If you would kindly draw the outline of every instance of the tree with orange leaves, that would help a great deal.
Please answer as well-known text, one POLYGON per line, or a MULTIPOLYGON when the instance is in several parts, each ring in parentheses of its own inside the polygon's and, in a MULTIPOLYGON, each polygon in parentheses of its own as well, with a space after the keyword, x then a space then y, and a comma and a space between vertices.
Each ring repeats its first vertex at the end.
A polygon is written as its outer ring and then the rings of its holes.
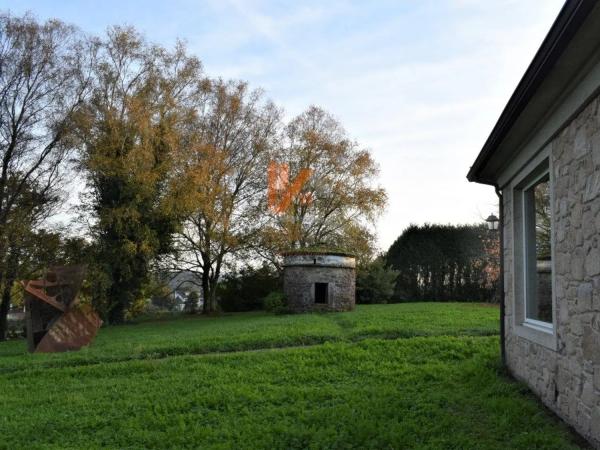
POLYGON ((288 190, 296 188, 293 196, 283 197, 278 205, 285 203, 285 208, 265 208, 270 217, 269 225, 263 228, 260 244, 257 249, 259 253, 275 262, 279 253, 285 249, 324 246, 354 251, 365 261, 373 255, 375 235, 371 230, 375 220, 384 209, 387 199, 385 190, 375 184, 378 168, 369 151, 350 139, 340 123, 331 115, 319 107, 312 106, 289 122, 283 131, 275 157, 279 164, 284 164, 287 171, 288 190), (309 176, 303 177, 301 187, 293 184, 309 170, 309 176))
POLYGON ((172 51, 149 44, 133 29, 116 27, 109 30, 105 39, 97 41, 97 57, 94 69, 93 92, 79 115, 79 132, 84 142, 79 161, 86 175, 87 187, 85 203, 92 218, 91 232, 94 239, 94 252, 90 278, 95 283, 93 301, 112 323, 123 322, 127 311, 139 300, 144 300, 144 287, 148 285, 151 265, 156 259, 171 250, 171 239, 179 224, 181 213, 177 207, 177 190, 173 182, 173 162, 177 150, 186 144, 185 138, 195 116, 196 99, 203 92, 203 79, 199 60, 186 54, 185 48, 180 44, 172 51))
POLYGON ((261 92, 249 90, 246 83, 220 80, 213 80, 207 83, 205 94, 196 106, 197 116, 186 146, 181 147, 175 167, 180 202, 178 207, 186 212, 182 230, 176 237, 176 245, 172 263, 177 270, 187 270, 198 274, 201 280, 205 313, 212 313, 218 310, 216 294, 217 285, 227 260, 254 247, 259 233, 267 218, 261 208, 266 192, 265 188, 267 169, 278 132, 280 112, 272 103, 264 100, 261 92))

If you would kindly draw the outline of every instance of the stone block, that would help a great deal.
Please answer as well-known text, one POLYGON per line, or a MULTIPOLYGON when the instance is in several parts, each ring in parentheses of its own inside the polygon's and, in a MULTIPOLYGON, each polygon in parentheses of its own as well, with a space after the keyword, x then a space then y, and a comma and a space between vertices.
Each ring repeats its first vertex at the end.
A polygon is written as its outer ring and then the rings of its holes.
POLYGON ((598 173, 591 174, 586 180, 583 192, 583 201, 588 202, 593 200, 597 198, 600 194, 600 172, 596 172, 598 173))
POLYGON ((591 310, 592 306, 593 287, 591 282, 587 282, 585 283, 581 283, 577 288, 577 307, 579 313, 585 313, 591 310))
POLYGON ((584 276, 584 266, 586 259, 582 248, 579 247, 575 249, 572 255, 570 263, 570 274, 573 280, 582 280, 584 276))
POLYGON ((577 228, 581 226, 583 213, 583 208, 581 204, 580 203, 576 203, 572 205, 570 217, 571 222, 571 226, 577 228))
POLYGON ((596 132, 591 138, 591 154, 592 162, 596 170, 600 170, 600 132, 596 132))
POLYGON ((592 307, 593 311, 600 312, 600 277, 599 277, 593 282, 594 290, 593 288, 592 307))
POLYGON ((590 148, 590 141, 586 131, 587 131, 585 127, 580 127, 577 131, 575 135, 574 150, 574 157, 579 158, 586 155, 590 148))
POLYGON ((596 405, 592 410, 591 419, 591 430, 590 428, 591 435, 595 440, 600 441, 600 406, 596 405))
MULTIPOLYGON (((561 304, 557 305, 558 307, 558 316, 559 324, 563 326, 567 325, 569 321, 570 316, 569 309, 567 306, 566 301, 565 304, 561 304)), ((561 297, 558 298, 562 298, 562 295, 561 297)))
POLYGON ((592 379, 588 379, 584 381, 582 389, 581 398, 583 404, 590 408, 594 406, 596 400, 596 396, 595 396, 593 383, 592 379))
POLYGON ((587 435, 590 433, 591 423, 591 412, 590 408, 580 405, 577 414, 577 423, 579 430, 582 434, 587 435))
POLYGON ((590 325, 584 326, 582 344, 583 356, 585 359, 590 361, 595 365, 600 364, 600 333, 595 330, 590 325))
MULTIPOLYGON (((565 274, 570 273, 572 267, 571 262, 571 254, 566 252, 558 253, 555 264, 556 273, 561 275, 565 274)), ((582 266, 583 264, 583 258, 582 260, 582 266)))
MULTIPOLYGON (((596 232, 596 226, 595 219, 591 210, 587 210, 583 215, 582 220, 582 228, 583 238, 587 240, 594 236, 596 232)), ((581 243, 576 245, 582 245, 581 243)))
POLYGON ((571 350, 567 354, 574 355, 576 350, 579 343, 577 339, 578 336, 582 336, 584 332, 584 327, 580 316, 579 315, 573 316, 569 324, 569 328, 572 335, 567 335, 567 348, 571 350))
POLYGON ((587 276, 591 277, 600 274, 600 249, 596 247, 596 248, 592 247, 586 256, 585 261, 585 271, 587 276))

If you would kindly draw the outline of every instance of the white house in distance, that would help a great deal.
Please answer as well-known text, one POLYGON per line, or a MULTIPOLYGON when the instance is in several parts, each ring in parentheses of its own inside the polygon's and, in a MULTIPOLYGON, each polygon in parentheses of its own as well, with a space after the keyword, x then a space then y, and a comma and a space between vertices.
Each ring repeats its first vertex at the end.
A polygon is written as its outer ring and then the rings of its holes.
POLYGON ((500 198, 503 290, 501 330, 502 354, 508 368, 515 377, 527 383, 543 402, 592 443, 596 448, 600 448, 600 3, 596 0, 567 0, 560 13, 504 110, 468 174, 468 180, 494 186, 500 198))

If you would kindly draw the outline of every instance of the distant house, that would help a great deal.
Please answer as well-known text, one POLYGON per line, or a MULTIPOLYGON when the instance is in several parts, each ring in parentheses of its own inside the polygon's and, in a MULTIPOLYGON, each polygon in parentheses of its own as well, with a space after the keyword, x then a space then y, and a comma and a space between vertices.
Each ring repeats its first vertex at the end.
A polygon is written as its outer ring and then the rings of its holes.
POLYGON ((504 285, 502 332, 503 355, 511 373, 528 384, 543 402, 600 449, 600 21, 600 2, 588 0, 568 0, 563 8, 503 112, 468 174, 468 180, 494 186, 500 198, 504 285))
POLYGON ((191 271, 183 270, 184 271, 172 272, 165 272, 158 275, 159 280, 163 282, 169 289, 169 295, 172 299, 174 304, 173 309, 177 311, 184 311, 186 301, 190 292, 197 292, 199 300, 198 303, 198 308, 201 309, 203 305, 201 282, 199 275, 191 271))
POLYGON ((182 292, 177 290, 172 292, 174 293, 170 294, 172 295, 176 305, 174 309, 178 311, 182 311, 185 309, 185 305, 187 298, 187 292, 182 292))

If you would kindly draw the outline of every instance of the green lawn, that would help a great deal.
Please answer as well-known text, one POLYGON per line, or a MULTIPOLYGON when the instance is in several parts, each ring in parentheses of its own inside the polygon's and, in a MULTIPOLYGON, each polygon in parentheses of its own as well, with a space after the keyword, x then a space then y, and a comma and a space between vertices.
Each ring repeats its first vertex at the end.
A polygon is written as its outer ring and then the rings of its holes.
POLYGON ((410 304, 362 306, 352 313, 279 316, 251 313, 212 318, 189 318, 102 329, 94 345, 74 354, 26 355, 24 341, 0 343, 0 448, 251 448, 530 449, 578 449, 569 431, 546 411, 523 386, 499 374, 497 324, 498 308, 468 304, 410 304))

